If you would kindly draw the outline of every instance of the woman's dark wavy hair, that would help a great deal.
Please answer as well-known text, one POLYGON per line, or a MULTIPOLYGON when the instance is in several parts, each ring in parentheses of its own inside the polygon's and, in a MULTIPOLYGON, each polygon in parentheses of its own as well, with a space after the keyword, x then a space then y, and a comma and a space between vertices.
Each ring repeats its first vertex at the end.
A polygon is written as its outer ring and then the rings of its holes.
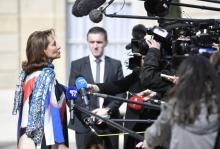
POLYGON ((217 74, 214 68, 208 60, 208 59, 202 56, 191 56, 182 62, 176 74, 179 76, 179 81, 170 92, 169 95, 170 99, 174 99, 174 109, 173 111, 174 121, 181 124, 192 124, 198 116, 200 112, 201 108, 201 104, 202 102, 206 104, 208 110, 208 114, 215 113, 214 109, 218 108, 218 113, 220 113, 220 97, 219 93, 220 91, 219 84, 219 79, 217 74))
POLYGON ((43 68, 48 66, 49 61, 47 57, 44 52, 44 50, 48 47, 49 43, 48 37, 55 34, 53 29, 49 29, 49 30, 40 31, 36 31, 31 34, 28 39, 26 49, 26 53, 27 61, 24 61, 22 64, 22 69, 27 73, 25 74, 29 74, 35 71, 40 70, 43 68))
POLYGON ((213 53, 210 58, 210 61, 212 65, 213 65, 219 76, 220 76, 220 52, 215 52, 217 53, 213 53))

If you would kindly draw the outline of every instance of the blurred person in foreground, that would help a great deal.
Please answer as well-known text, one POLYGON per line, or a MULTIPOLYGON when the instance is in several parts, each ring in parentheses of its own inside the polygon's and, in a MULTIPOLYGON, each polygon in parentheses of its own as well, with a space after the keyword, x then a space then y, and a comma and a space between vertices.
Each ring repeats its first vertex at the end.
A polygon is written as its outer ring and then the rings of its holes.
POLYGON ((163 104, 161 113, 158 118, 151 127, 148 128, 145 133, 145 141, 138 144, 137 147, 153 148, 159 145, 163 145, 171 149, 183 149, 187 148, 194 149, 210 149, 214 147, 216 137, 219 126, 220 99, 219 80, 216 72, 212 66, 209 62, 208 59, 202 56, 191 56, 183 61, 180 66, 176 75, 180 77, 179 78, 175 86, 170 91, 168 96, 169 100, 168 103, 163 104))
POLYGON ((50 148, 66 149, 68 146, 68 136, 67 125, 66 106, 65 91, 65 87, 57 82, 55 75, 54 69, 53 60, 60 58, 60 52, 61 47, 57 43, 55 39, 55 35, 53 28, 48 30, 40 31, 36 31, 31 34, 28 39, 26 49, 26 53, 27 61, 22 63, 22 70, 19 76, 18 81, 16 85, 16 90, 14 99, 14 103, 13 114, 16 114, 19 110, 18 131, 18 149, 30 149, 34 148, 41 149, 52 149, 50 148))
MULTIPOLYGON (((219 77, 220 75, 220 52, 216 52, 212 54, 210 58, 210 61, 212 65, 213 65, 215 69, 218 74, 219 77)), ((214 149, 219 149, 220 147, 220 128, 219 126, 218 135, 215 141, 215 145, 214 149)))

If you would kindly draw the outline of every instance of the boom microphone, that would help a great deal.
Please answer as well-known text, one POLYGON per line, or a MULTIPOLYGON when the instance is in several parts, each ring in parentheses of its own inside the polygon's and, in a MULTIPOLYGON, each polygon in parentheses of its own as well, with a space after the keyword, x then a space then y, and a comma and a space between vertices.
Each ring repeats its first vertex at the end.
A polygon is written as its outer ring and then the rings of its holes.
POLYGON ((90 10, 89 17, 92 22, 97 23, 101 22, 101 21, 103 18, 103 14, 102 10, 98 9, 95 9, 91 11, 90 10))
POLYGON ((67 88, 66 93, 67 100, 70 101, 70 117, 71 123, 73 123, 74 117, 74 112, 72 108, 74 107, 74 101, 77 97, 78 95, 77 88, 75 86, 71 86, 67 88))
POLYGON ((72 8, 72 14, 77 17, 82 17, 83 15, 79 13, 78 9, 77 8, 78 5, 80 1, 78 0, 76 0, 72 8))
POLYGON ((76 0, 76 1, 73 6, 72 9, 72 14, 77 17, 80 17, 88 15, 90 11, 99 7, 103 4, 104 4, 106 0, 76 0))
POLYGON ((97 23, 101 22, 101 21, 103 18, 103 14, 104 14, 106 9, 114 2, 114 0, 110 0, 107 4, 106 6, 102 7, 101 7, 98 9, 94 9, 89 12, 89 17, 92 22, 97 23))
POLYGON ((89 104, 86 90, 87 86, 87 84, 86 80, 82 77, 78 77, 75 82, 77 90, 79 91, 86 106, 86 109, 89 109, 89 104))

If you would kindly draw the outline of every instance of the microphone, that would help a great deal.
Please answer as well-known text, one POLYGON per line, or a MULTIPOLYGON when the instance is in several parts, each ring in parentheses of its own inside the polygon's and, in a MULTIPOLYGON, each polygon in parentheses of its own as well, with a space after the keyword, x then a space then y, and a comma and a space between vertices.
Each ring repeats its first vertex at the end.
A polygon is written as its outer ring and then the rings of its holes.
POLYGON ((89 12, 89 17, 92 22, 97 23, 101 22, 103 18, 103 13, 105 13, 105 11, 114 1, 115 0, 110 0, 107 4, 106 6, 102 7, 101 7, 98 9, 94 9, 89 12))
POLYGON ((73 109, 72 109, 74 105, 74 101, 77 97, 78 95, 77 88, 75 86, 71 86, 67 88, 66 93, 67 100, 70 101, 70 117, 71 123, 73 123, 74 117, 74 113, 73 109))
MULTIPOLYGON (((141 110, 145 108, 141 105, 139 105, 132 103, 128 103, 128 106, 132 109, 136 111, 140 111, 141 110)), ((137 96, 132 96, 128 99, 132 101, 137 101, 142 103, 145 101, 141 98, 143 97, 137 96)))
POLYGON ((128 50, 132 48, 132 47, 131 43, 128 43, 125 47, 126 50, 128 50))
POLYGON ((79 13, 78 8, 77 10, 78 3, 79 5, 80 0, 76 0, 72 8, 72 14, 77 17, 82 17, 83 15, 79 13))
MULTIPOLYGON (((124 127, 117 123, 108 119, 107 119, 95 114, 96 113, 89 112, 91 111, 86 110, 80 106, 79 105, 75 105, 75 107, 73 107, 80 111, 88 115, 96 117, 101 120, 105 122, 106 124, 111 126, 123 132, 127 132, 128 134, 129 135, 133 137, 138 140, 143 141, 144 139, 144 137, 129 129, 124 127)), ((88 123, 89 121, 88 125, 93 124, 93 120, 92 122, 91 119, 88 119, 88 123)), ((90 127, 94 133, 96 133, 94 129, 91 127, 90 127)))
POLYGON ((138 24, 134 26, 132 30, 132 34, 133 38, 139 40, 144 39, 145 35, 146 37, 147 31, 147 30, 143 24, 138 24))
POLYGON ((90 10, 89 16, 90 20, 95 23, 98 23, 102 21, 103 17, 103 11, 100 9, 95 9, 91 11, 90 10))
POLYGON ((82 77, 78 77, 75 82, 77 90, 81 92, 80 93, 84 102, 86 106, 86 109, 89 109, 89 104, 86 90, 85 89, 87 88, 87 84, 86 80, 82 77))
POLYGON ((160 17, 164 17, 164 16, 168 15, 169 10, 169 6, 172 0, 143 0, 145 1, 144 4, 145 9, 147 12, 149 17, 150 16, 155 16, 155 15, 160 17))
POLYGON ((89 93, 90 95, 98 97, 101 97, 105 99, 106 97, 106 99, 110 98, 110 99, 119 101, 124 102, 136 104, 141 105, 147 108, 151 109, 160 110, 160 105, 156 104, 154 104, 146 102, 140 102, 136 100, 135 101, 135 97, 133 100, 129 100, 119 97, 106 94, 98 93, 89 93))
POLYGON ((101 6, 101 5, 105 3, 106 0, 76 0, 76 1, 73 6, 72 9, 72 14, 77 17, 80 17, 88 15, 91 10, 96 9, 101 6))

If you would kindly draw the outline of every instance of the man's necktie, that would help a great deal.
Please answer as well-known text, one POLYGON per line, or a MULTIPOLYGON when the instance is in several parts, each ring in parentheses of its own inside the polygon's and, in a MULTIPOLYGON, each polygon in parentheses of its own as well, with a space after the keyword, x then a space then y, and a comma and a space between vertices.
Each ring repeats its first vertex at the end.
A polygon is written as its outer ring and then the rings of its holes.
MULTIPOLYGON (((95 60, 96 64, 96 76, 95 83, 100 83, 100 64, 101 60, 99 59, 97 59, 95 60)), ((95 99, 97 100, 97 107, 99 108, 100 107, 99 102, 99 98, 95 99)))

